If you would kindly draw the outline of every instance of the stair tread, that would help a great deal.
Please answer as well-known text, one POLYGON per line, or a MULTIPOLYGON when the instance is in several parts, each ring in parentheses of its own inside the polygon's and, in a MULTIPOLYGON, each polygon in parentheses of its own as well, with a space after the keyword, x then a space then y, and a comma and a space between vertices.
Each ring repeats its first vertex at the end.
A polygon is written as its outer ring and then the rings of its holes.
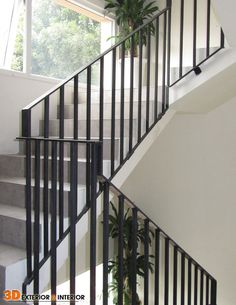
MULTIPOLYGON (((103 104, 105 105, 107 104, 112 105, 112 102, 110 101, 104 100, 103 104)), ((93 106, 94 104, 97 105, 97 104, 100 105, 100 101, 92 101, 91 105, 93 106)), ((86 103, 80 103, 78 102, 79 107, 86 107, 86 103)), ((70 103, 65 103, 65 106, 74 106, 74 104, 70 103)), ((126 104, 130 104, 130 101, 126 100, 122 103, 126 104)), ((139 102, 139 101, 135 99, 134 101, 133 99, 133 103, 138 104, 139 102)), ((155 102, 155 100, 154 99, 150 99, 150 103, 155 102)), ((116 99, 116 103, 118 103, 121 101, 118 99, 116 99)), ((146 100, 142 100, 141 103, 146 103, 146 100)), ((158 103, 163 103, 160 101, 158 101, 158 103)))
POLYGON ((8 205, 0 204, 0 216, 4 216, 12 218, 15 218, 21 220, 26 220, 25 209, 20 207, 8 205))
MULTIPOLYGON (((23 158, 27 157, 23 154, 0 154, 0 159, 1 157, 10 158, 23 158)), ((86 159, 84 158, 77 158, 78 162, 86 162, 86 159)), ((64 156, 64 161, 70 161, 70 157, 68 157, 64 156)), ((40 158, 42 161, 44 158, 44 157, 41 153, 40 158)), ((32 154, 31 158, 35 159, 35 156, 36 155, 32 154)), ((48 160, 51 160, 52 159, 50 155, 48 156, 48 160)), ((57 160, 59 160, 59 156, 58 155, 57 160)))
POLYGON ((25 250, 0 242, 0 266, 5 267, 6 267, 13 264, 25 259, 26 258, 26 254, 25 250))
MULTIPOLYGON (((25 178, 23 177, 6 177, 0 176, 0 182, 7 183, 9 183, 21 185, 25 185, 26 183, 25 178)), ((66 182, 64 182, 64 189, 65 191, 69 191, 70 189, 70 183, 66 182)), ((82 184, 78 184, 78 189, 80 190, 84 190, 86 188, 85 185, 82 184)), ((40 183, 40 188, 43 188, 43 184, 44 182, 41 178, 40 183)), ((32 186, 34 186, 34 179, 32 179, 32 186)), ((49 189, 51 186, 51 182, 49 179, 49 189)), ((59 189, 59 185, 58 183, 58 187, 59 189)))

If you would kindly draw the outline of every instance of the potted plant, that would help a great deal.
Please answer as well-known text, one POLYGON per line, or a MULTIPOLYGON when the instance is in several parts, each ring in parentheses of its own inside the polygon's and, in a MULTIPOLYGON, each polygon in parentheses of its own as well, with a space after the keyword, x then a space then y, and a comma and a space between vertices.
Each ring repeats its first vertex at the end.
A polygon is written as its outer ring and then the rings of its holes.
MULTIPOLYGON (((124 274, 123 287, 123 301, 124 305, 131 305, 132 303, 132 251, 132 242, 133 238, 132 229, 132 218, 130 209, 128 209, 124 215, 123 224, 124 229, 123 240, 124 240, 123 247, 123 270, 124 274)), ((113 304, 118 305, 118 256, 116 256, 109 261, 109 266, 108 270, 112 275, 112 280, 109 286, 109 292, 113 294, 113 304)), ((111 206, 113 211, 113 215, 109 214, 109 237, 117 241, 119 234, 119 228, 118 224, 119 218, 118 212, 116 208, 111 201, 111 206)), ((144 277, 144 273, 145 259, 144 255, 137 251, 137 255, 136 259, 137 265, 137 275, 140 277, 144 277)), ((138 218, 137 241, 139 246, 144 244, 145 238, 145 234, 144 227, 141 220, 138 218)), ((153 274, 153 264, 151 260, 155 257, 153 255, 149 255, 149 260, 148 265, 149 269, 153 274)), ((150 229, 149 232, 149 245, 151 246, 154 234, 150 229)), ((140 298, 137 293, 137 304, 141 304, 140 298)))
MULTIPOLYGON (((136 29, 141 26, 152 17, 158 11, 158 7, 155 1, 149 2, 146 0, 105 0, 105 9, 110 13, 114 14, 118 27, 118 34, 110 38, 115 38, 116 41, 122 40, 124 38, 136 29)), ((139 36, 137 32, 134 36, 134 87, 137 87, 138 83, 138 54, 139 36)), ((127 40, 125 44, 126 52, 125 66, 126 68, 125 74, 130 76, 130 62, 129 58, 130 54, 130 40, 127 40)), ((142 41, 143 45, 146 45, 147 39, 147 35, 149 28, 152 36, 155 34, 155 28, 152 22, 151 24, 143 29, 142 34, 142 41)), ((125 87, 129 87, 129 79, 126 78, 126 82, 125 87)), ((143 61, 144 66, 147 61, 143 61)), ((145 72, 145 66, 142 71, 145 72)))

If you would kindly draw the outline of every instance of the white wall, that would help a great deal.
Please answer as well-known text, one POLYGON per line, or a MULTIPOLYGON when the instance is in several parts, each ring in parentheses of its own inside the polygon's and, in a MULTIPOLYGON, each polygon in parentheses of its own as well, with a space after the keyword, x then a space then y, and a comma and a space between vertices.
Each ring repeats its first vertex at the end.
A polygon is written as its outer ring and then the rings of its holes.
POLYGON ((137 166, 126 181, 123 187, 124 192, 153 219, 211 273, 217 278, 219 287, 218 294, 218 305, 236 305, 235 279, 236 269, 236 223, 235 219, 236 211, 235 199, 236 195, 236 143, 235 139, 236 129, 235 115, 236 111, 236 96, 227 103, 206 114, 195 114, 187 113, 175 115, 174 119, 169 123, 143 159, 137 166))
POLYGON ((74 0, 74 1, 79 3, 81 5, 85 6, 85 7, 90 9, 101 14, 104 14, 105 12, 104 8, 105 4, 105 1, 103 0, 74 0))
POLYGON ((235 20, 236 4, 235 0, 223 0, 225 1, 219 0, 213 0, 213 4, 215 9, 216 15, 217 15, 220 22, 225 33, 227 40, 231 47, 235 47, 236 45, 236 39, 235 24, 235 20))
POLYGON ((18 144, 15 140, 16 136, 20 136, 21 128, 21 119, 20 117, 22 108, 23 108, 35 99, 57 84, 59 82, 56 80, 47 80, 43 78, 30 76, 24 75, 26 74, 7 71, 0 71, 0 128, 1 132, 0 141, 0 153, 16 153, 18 150, 18 144))

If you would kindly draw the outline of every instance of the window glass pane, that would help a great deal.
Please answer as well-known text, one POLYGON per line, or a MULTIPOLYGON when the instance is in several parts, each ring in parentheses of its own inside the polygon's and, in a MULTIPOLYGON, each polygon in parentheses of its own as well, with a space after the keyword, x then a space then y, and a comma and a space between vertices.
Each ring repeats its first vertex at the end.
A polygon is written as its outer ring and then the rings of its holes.
POLYGON ((42 75, 59 78, 63 78, 67 77, 99 54, 101 49, 101 23, 95 21, 72 10, 59 5, 52 0, 33 0, 32 25, 32 73, 42 75))
POLYGON ((24 9, 23 0, 10 0, 6 1, 1 1, 0 18, 0 66, 10 69, 13 68, 21 71, 23 67, 23 42, 24 20, 24 9))
POLYGON ((23 52, 24 44, 25 24, 25 6, 22 5, 19 16, 17 27, 15 40, 14 49, 11 61, 11 69, 18 71, 23 71, 23 52))

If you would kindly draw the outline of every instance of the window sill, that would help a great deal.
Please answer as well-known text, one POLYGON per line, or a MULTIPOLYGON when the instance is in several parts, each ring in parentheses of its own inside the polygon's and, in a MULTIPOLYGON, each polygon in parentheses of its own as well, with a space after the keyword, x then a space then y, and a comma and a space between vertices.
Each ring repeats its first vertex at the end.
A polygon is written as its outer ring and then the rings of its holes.
POLYGON ((0 68, 0 75, 3 75, 11 77, 22 78, 39 81, 55 84, 56 84, 62 81, 61 79, 58 79, 50 77, 43 76, 31 74, 28 73, 11 70, 10 69, 0 68))
MULTIPOLYGON (((64 81, 62 80, 64 79, 60 79, 49 77, 37 75, 24 72, 21 72, 3 68, 0 68, 0 76, 2 75, 4 76, 22 79, 25 79, 30 80, 43 82, 47 83, 51 83, 52 85, 56 85, 64 81)), ((82 88, 86 88, 87 84, 85 83, 79 83, 79 87, 82 88)), ((99 87, 95 85, 92 85, 91 88, 95 90, 98 90, 99 87)), ((73 85, 73 81, 71 81, 66 84, 72 87, 73 85)))

